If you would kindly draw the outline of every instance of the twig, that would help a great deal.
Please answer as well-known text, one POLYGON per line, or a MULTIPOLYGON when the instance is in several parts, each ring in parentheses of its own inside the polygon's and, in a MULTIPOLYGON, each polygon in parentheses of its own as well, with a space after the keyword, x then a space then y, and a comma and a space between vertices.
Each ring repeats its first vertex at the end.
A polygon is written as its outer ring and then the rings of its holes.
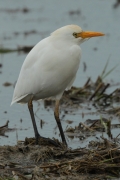
POLYGON ((7 120, 6 124, 0 127, 0 129, 7 127, 8 127, 9 120, 7 120))
POLYGON ((13 176, 17 176, 23 178, 24 180, 28 180, 28 178, 27 178, 20 173, 13 171, 12 172, 13 176))
POLYGON ((93 123, 90 127, 90 128, 94 126, 98 121, 97 119, 94 123, 93 121, 93 123))
POLYGON ((90 76, 84 85, 83 88, 86 88, 88 85, 91 79, 90 76))
POLYGON ((88 99, 91 100, 92 100, 95 95, 96 95, 99 90, 104 84, 103 82, 99 84, 96 89, 92 96, 88 99))
POLYGON ((116 136, 117 139, 118 137, 120 134, 120 133, 116 136))
POLYGON ((100 94, 101 96, 105 91, 110 85, 109 82, 103 89, 100 94))
POLYGON ((114 93, 118 91, 118 88, 115 90, 107 96, 106 97, 104 100, 106 100, 111 97, 114 93))
POLYGON ((92 129, 84 124, 84 123, 81 122, 81 123, 84 127, 90 131, 93 131, 93 129, 92 129))

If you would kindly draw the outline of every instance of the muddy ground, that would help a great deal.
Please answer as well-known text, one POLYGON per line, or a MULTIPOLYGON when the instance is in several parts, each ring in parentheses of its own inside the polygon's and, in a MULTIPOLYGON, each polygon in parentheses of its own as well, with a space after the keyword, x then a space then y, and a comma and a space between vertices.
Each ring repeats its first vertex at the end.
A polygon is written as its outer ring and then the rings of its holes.
MULTIPOLYGON (((84 138, 84 134, 92 136, 92 132, 105 132, 108 134, 108 138, 101 137, 101 138, 95 141, 90 141, 87 147, 85 148, 69 149, 71 148, 66 147, 56 139, 54 139, 56 142, 56 147, 41 138, 37 146, 34 138, 26 138, 25 141, 19 141, 16 146, 0 146, 0 178, 1 180, 5 179, 8 180, 18 179, 25 180, 29 179, 34 180, 42 179, 63 180, 93 180, 114 179, 119 177, 120 167, 120 149, 119 142, 120 144, 119 134, 115 137, 112 136, 111 129, 114 128, 119 128, 120 125, 118 124, 111 125, 111 120, 101 116, 100 119, 93 120, 89 119, 75 127, 70 127, 66 129, 66 133, 71 133, 73 137, 76 132, 82 133, 80 138, 84 138)), ((112 84, 106 84, 101 80, 105 72, 103 70, 102 76, 97 78, 96 82, 94 84, 89 77, 85 84, 82 88, 78 88, 74 87, 70 90, 65 92, 63 97, 61 101, 61 106, 68 107, 76 108, 81 102, 86 104, 91 101, 94 107, 95 106, 100 113, 104 111, 107 114, 111 114, 120 118, 120 108, 119 104, 120 100, 120 89, 116 87, 112 93, 106 93, 109 88, 112 84), (116 107, 112 107, 115 102, 116 107)), ((7 120, 6 124, 0 127, 0 135, 5 135, 5 132, 9 130, 9 123, 7 120)), ((45 106, 51 106, 55 103, 51 101, 45 101, 45 106)))

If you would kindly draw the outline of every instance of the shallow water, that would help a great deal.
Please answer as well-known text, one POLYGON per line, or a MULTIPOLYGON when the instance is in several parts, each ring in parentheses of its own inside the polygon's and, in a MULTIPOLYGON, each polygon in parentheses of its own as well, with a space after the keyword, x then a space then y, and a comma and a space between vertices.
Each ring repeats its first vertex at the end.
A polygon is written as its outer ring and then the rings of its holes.
MULTIPOLYGON (((0 22, 1 26, 0 35, 0 47, 11 48, 16 48, 17 46, 34 45, 43 38, 47 36, 56 29, 67 24, 79 24, 84 30, 103 31, 107 36, 92 39, 81 45, 82 53, 81 65, 76 78, 74 85, 80 87, 84 85, 88 77, 91 77, 94 82, 99 74, 100 75, 109 57, 110 61, 107 70, 108 71, 120 62, 120 47, 119 43, 120 39, 120 35, 119 31, 120 27, 119 19, 120 15, 120 7, 114 9, 112 5, 116 2, 112 0, 107 1, 95 0, 87 1, 89 0, 79 1, 80 0, 72 1, 73 0, 65 1, 59 1, 53 0, 49 1, 45 0, 37 1, 28 0, 24 1, 22 0, 18 2, 14 0, 8 1, 4 1, 0 0, 0 22), (87 69, 84 73, 84 67, 83 63, 86 63, 87 69)), ((10 120, 9 127, 11 128, 15 128, 15 131, 6 133, 9 137, 8 138, 0 137, 0 145, 10 144, 14 145, 19 140, 24 140, 25 137, 33 137, 34 135, 32 125, 27 107, 27 106, 15 104, 14 106, 10 107, 14 85, 16 81, 22 64, 27 54, 14 52, 14 53, 0 54, 0 64, 3 64, 0 68, 0 126, 4 125, 7 120, 10 120), (9 82, 13 84, 12 86, 3 86, 4 82, 9 82)), ((42 131, 40 128, 41 135, 48 137, 53 137, 58 138, 58 131, 53 115, 53 111, 50 107, 48 112, 44 107, 43 103, 41 103, 39 112, 38 110, 36 119, 39 129, 41 119, 45 121, 42 131)), ((62 121, 62 123, 64 130, 68 124, 65 120, 74 120, 74 123, 68 126, 74 126, 87 119, 95 119, 100 117, 100 114, 90 114, 86 115, 82 119, 82 112, 92 112, 96 111, 91 104, 91 110, 82 109, 80 108, 73 110, 74 114, 69 112, 62 121)), ((105 82, 118 83, 119 81, 120 68, 119 64, 116 69, 106 77, 105 82)), ((86 142, 81 143, 78 138, 72 139, 66 138, 70 147, 86 146, 91 139, 95 137, 87 138, 86 142)), ((115 137, 120 132, 116 128, 113 132, 115 137)), ((39 104, 35 103, 35 113, 39 104)), ((118 123, 118 118, 114 119, 114 123, 118 123)), ((64 114, 64 110, 61 110, 61 116, 64 114)), ((115 90, 113 86, 111 90, 115 90)), ((100 136, 99 132, 96 136, 100 136)))

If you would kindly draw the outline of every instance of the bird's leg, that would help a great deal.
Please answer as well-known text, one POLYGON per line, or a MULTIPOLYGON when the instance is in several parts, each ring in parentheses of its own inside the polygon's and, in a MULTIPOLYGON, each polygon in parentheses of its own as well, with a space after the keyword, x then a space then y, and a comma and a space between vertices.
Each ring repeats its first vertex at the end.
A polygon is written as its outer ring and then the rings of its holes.
POLYGON ((53 144, 55 146, 59 146, 59 144, 53 140, 49 138, 42 137, 38 132, 38 131, 35 119, 33 109, 32 98, 28 103, 28 107, 31 117, 33 125, 35 136, 36 140, 36 144, 38 144, 38 138, 43 138, 43 139, 51 144, 53 144))
POLYGON ((62 127, 61 122, 59 116, 59 100, 56 100, 54 114, 55 118, 59 129, 61 135, 62 141, 66 146, 67 144, 64 133, 62 127))
POLYGON ((33 125, 35 136, 36 140, 36 144, 38 144, 38 138, 40 137, 40 133, 39 135, 37 127, 35 120, 33 109, 32 98, 28 103, 28 107, 31 117, 33 125))

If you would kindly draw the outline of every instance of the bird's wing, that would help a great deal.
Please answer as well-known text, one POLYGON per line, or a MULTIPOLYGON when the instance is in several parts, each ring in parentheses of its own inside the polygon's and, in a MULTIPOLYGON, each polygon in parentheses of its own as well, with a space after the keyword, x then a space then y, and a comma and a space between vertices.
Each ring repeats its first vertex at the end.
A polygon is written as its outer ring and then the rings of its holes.
POLYGON ((79 66, 80 53, 80 49, 79 48, 71 47, 66 49, 62 48, 59 49, 49 42, 49 38, 46 38, 37 44, 31 51, 26 58, 21 69, 16 86, 14 91, 12 103, 16 102, 26 96, 30 94, 34 95, 39 93, 41 97, 39 98, 45 98, 56 95, 64 91, 70 83, 75 76, 79 66), (77 53, 73 51, 75 51, 76 49, 77 53))

